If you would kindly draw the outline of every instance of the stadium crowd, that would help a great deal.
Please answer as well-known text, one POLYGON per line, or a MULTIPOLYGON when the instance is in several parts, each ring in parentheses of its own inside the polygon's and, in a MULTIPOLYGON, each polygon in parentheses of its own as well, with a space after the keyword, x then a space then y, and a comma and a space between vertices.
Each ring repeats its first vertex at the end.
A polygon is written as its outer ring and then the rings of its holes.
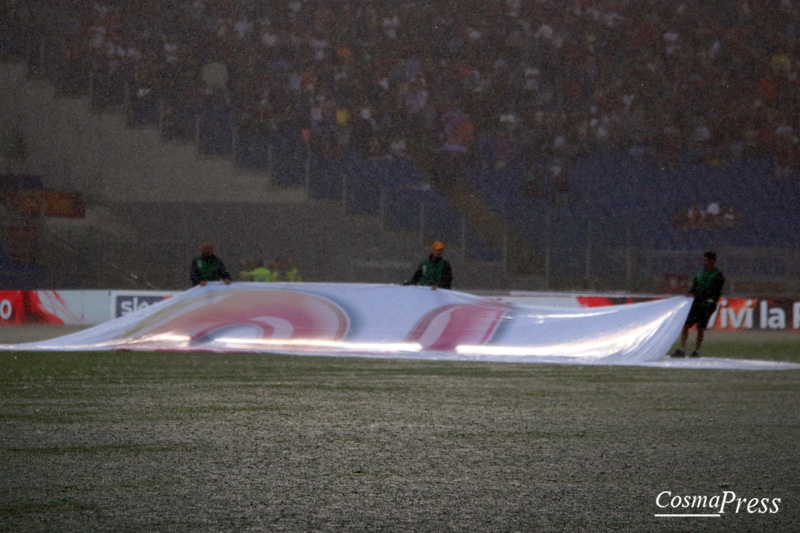
POLYGON ((518 163, 527 168, 547 157, 573 158, 600 153, 625 153, 631 160, 673 167, 689 162, 715 165, 742 158, 759 157, 773 159, 777 175, 788 175, 800 166, 798 135, 800 104, 799 10, 791 0, 705 0, 701 2, 663 2, 652 0, 490 0, 278 0, 113 0, 44 2, 20 2, 5 16, 38 45, 55 46, 69 71, 129 84, 134 98, 199 107, 211 97, 231 107, 241 130, 266 134, 289 123, 300 128, 309 145, 334 156, 348 150, 368 157, 414 157, 434 150, 470 155, 472 163, 496 167, 518 163))

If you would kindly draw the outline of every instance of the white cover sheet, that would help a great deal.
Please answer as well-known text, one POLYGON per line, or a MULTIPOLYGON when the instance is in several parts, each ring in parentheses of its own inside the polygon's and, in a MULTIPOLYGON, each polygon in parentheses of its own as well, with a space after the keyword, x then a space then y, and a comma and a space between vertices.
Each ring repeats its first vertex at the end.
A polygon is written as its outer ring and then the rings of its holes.
POLYGON ((296 283, 213 283, 203 287, 197 287, 139 311, 77 333, 45 341, 15 345, 0 345, 0 349, 66 351, 89 350, 199 351, 277 353, 311 355, 506 362, 672 366, 702 368, 779 369, 800 367, 786 363, 717 359, 671 359, 665 356, 686 318, 692 299, 679 297, 634 304, 582 309, 551 308, 515 305, 461 292, 410 286, 363 284, 296 283))

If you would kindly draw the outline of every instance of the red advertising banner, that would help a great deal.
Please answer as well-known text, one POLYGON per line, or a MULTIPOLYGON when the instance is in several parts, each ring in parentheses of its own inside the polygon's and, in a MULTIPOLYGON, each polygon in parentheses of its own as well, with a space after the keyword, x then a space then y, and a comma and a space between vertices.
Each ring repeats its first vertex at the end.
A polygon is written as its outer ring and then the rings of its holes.
POLYGON ((41 324, 47 324, 60 325, 65 323, 63 318, 57 315, 53 305, 54 301, 64 305, 55 291, 0 291, 0 325, 41 324))

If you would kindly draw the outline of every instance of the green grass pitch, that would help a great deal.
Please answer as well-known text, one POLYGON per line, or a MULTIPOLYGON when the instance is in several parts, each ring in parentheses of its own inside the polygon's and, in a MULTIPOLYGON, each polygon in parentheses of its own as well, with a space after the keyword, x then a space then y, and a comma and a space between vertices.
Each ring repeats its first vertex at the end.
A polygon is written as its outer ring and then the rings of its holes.
MULTIPOLYGON (((0 531, 800 531, 800 371, 692 370, 632 367, 467 363, 208 353, 186 354, 115 352, 73 353, 0 352, 0 531), (681 507, 684 500, 707 503, 733 494, 738 505, 728 503, 718 516, 661 517, 657 514, 714 514, 718 508, 681 507)), ((800 362, 800 335, 710 332, 702 355, 800 362)))

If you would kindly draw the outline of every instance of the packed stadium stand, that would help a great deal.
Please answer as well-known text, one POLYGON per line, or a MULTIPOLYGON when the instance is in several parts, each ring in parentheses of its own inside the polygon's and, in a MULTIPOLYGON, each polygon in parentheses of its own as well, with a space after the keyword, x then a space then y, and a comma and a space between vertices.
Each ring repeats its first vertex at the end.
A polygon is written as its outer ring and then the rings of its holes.
MULTIPOLYGON (((415 262, 430 238, 442 238, 456 250, 468 285, 497 287, 655 290, 659 274, 694 271, 700 252, 712 247, 721 252, 733 276, 787 280, 798 276, 797 201, 800 197, 798 10, 788 2, 711 2, 668 4, 652 1, 523 2, 311 0, 273 2, 214 0, 48 2, 34 1, 4 6, 2 54, 7 63, 24 64, 26 80, 48 84, 54 100, 81 101, 98 123, 118 116, 124 129, 152 136, 171 153, 184 150, 204 168, 182 174, 167 166, 161 178, 149 170, 133 176, 102 160, 100 185, 73 174, 82 166, 67 154, 37 167, 35 139, 26 138, 31 154, 26 168, 63 188, 70 186, 112 209, 144 242, 180 242, 158 272, 192 253, 199 227, 159 221, 159 202, 189 218, 200 209, 251 230, 227 251, 237 261, 245 259, 248 247, 274 256, 297 242, 306 250, 344 234, 342 227, 364 226, 342 240, 337 266, 321 267, 319 254, 301 250, 312 276, 345 281, 393 281, 415 262), (317 228, 317 239, 301 236, 303 228, 317 228), (371 275, 351 264, 372 265, 371 275), (213 190, 203 199, 193 189, 213 190), (258 239, 281 242, 265 248, 258 239), (145 211, 150 225, 137 224, 145 211)), ((36 132, 23 97, 7 114, 12 129, 36 132)), ((156 162, 169 156, 148 142, 127 147, 156 162)), ((147 273, 161 285, 176 285, 168 275, 147 273)), ((109 263, 127 263, 122 250, 109 263)), ((118 268, 123 273, 137 268, 134 262, 118 268)), ((106 149, 110 141, 97 139, 95 147, 106 149)), ((107 150, 118 158, 125 146, 107 150)), ((214 238, 232 240, 223 231, 214 238)))

